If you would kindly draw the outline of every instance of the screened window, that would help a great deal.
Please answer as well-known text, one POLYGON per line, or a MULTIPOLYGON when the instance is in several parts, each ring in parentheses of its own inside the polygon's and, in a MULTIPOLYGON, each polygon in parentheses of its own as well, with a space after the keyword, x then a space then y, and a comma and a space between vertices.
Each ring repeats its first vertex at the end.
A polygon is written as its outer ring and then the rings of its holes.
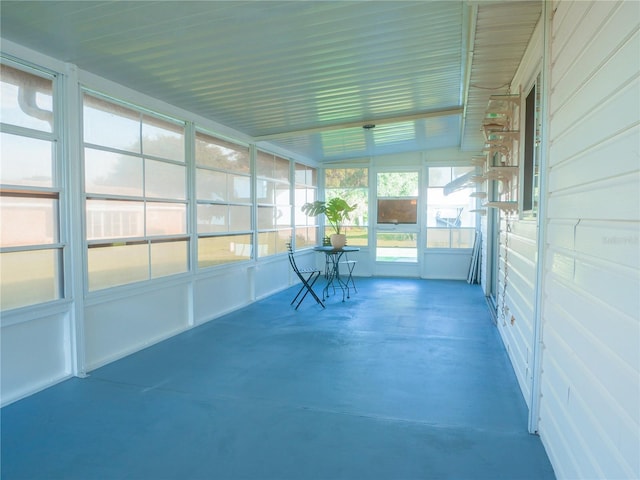
POLYGON ((301 209, 304 204, 308 202, 314 202, 317 198, 317 169, 301 164, 295 163, 295 217, 296 235, 295 242, 296 248, 310 247, 318 244, 318 230, 317 217, 308 217, 301 209))
POLYGON ((264 257, 286 251, 286 244, 292 236, 292 211, 290 187, 290 164, 289 160, 258 150, 256 161, 257 191, 256 190, 258 246, 258 257, 264 257))
POLYGON ((234 144, 198 131, 195 146, 198 250, 198 267, 202 268, 252 259, 253 236, 251 219, 252 207, 249 147, 234 144))
POLYGON ((55 77, 17 65, 1 64, 0 69, 0 232, 0 301, 3 311, 55 300, 63 298, 63 243, 60 231, 60 204, 61 188, 57 174, 59 158, 58 151, 59 135, 54 113, 54 87, 55 77))
POLYGON ((475 209, 475 197, 470 196, 476 189, 468 187, 459 188, 447 194, 449 190, 444 188, 449 183, 474 170, 474 167, 429 167, 428 172, 427 211, 427 230, 426 234, 427 248, 472 248, 475 235, 476 214, 471 211, 475 209))
POLYGON ((348 245, 353 246, 367 246, 368 242, 368 191, 369 187, 368 174, 368 168, 334 168, 325 170, 325 194, 326 200, 336 197, 341 197, 350 205, 356 204, 357 208, 350 214, 350 219, 349 223, 345 225, 345 231, 347 238, 348 245))
POLYGON ((187 203, 184 123, 165 118, 86 92, 83 98, 83 124, 86 212, 86 236, 88 243, 88 285, 90 291, 185 272, 189 269, 189 239, 187 233, 187 203))

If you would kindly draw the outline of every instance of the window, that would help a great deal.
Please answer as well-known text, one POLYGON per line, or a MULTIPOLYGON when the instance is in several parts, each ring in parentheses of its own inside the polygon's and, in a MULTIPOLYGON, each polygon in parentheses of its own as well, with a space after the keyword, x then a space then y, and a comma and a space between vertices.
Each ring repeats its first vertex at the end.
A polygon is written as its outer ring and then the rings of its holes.
POLYGON ((326 200, 336 197, 341 197, 350 205, 356 204, 357 208, 350 214, 350 222, 345 227, 348 245, 353 246, 368 246, 368 168, 332 168, 325 170, 325 196, 326 200))
POLYGON ((286 243, 290 241, 292 234, 292 213, 290 183, 290 164, 289 160, 258 150, 256 161, 257 191, 256 190, 257 211, 258 257, 264 257, 286 251, 286 243))
POLYGON ((524 214, 534 216, 537 214, 539 195, 539 161, 540 129, 541 129, 539 112, 540 98, 539 89, 536 82, 525 99, 525 125, 524 146, 523 169, 523 201, 522 210, 524 214))
POLYGON ((63 298, 63 243, 60 226, 60 202, 61 190, 59 178, 59 135, 54 109, 55 77, 19 65, 0 64, 0 225, 0 301, 3 310, 7 310, 32 305, 63 298))
POLYGON ((90 291, 189 271, 189 240, 187 234, 187 204, 184 123, 157 116, 94 94, 85 93, 83 100, 83 121, 86 210, 86 236, 88 244, 88 285, 90 291))
POLYGON ((469 195, 474 192, 474 188, 465 187, 459 188, 449 194, 445 194, 445 186, 456 179, 474 170, 475 167, 429 167, 428 172, 427 209, 427 231, 426 236, 427 248, 472 248, 475 236, 476 214, 470 211, 475 209, 475 198, 469 195))
POLYGON ((253 236, 251 219, 252 209, 250 158, 248 147, 234 144, 197 131, 195 145, 198 249, 198 267, 201 268, 252 259, 253 236))
POLYGON ((304 204, 308 202, 314 202, 317 198, 317 170, 302 164, 296 163, 295 166, 295 234, 296 232, 295 242, 296 248, 310 247, 318 244, 318 231, 317 218, 308 216, 300 210, 304 204))

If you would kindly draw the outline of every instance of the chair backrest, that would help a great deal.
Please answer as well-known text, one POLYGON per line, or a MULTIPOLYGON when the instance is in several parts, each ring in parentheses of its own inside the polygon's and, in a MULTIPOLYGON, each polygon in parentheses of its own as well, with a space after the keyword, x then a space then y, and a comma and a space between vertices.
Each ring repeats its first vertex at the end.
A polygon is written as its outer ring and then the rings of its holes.
POLYGON ((293 248, 291 243, 287 243, 287 248, 290 265, 296 274, 300 275, 300 272, 295 261, 293 248))

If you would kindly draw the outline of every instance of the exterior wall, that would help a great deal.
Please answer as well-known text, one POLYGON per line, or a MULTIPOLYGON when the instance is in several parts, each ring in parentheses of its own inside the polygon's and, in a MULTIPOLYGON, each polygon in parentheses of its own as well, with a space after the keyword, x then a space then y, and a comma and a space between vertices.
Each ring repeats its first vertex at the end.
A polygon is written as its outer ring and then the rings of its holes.
MULTIPOLYGON (((500 218, 497 302, 497 325, 527 405, 531 408, 531 390, 533 374, 534 308, 536 281, 538 231, 536 218, 529 218, 521 214, 508 217, 503 214, 500 218)), ((521 105, 542 68, 543 38, 541 21, 532 34, 531 40, 511 85, 511 93, 521 92, 521 105)), ((487 217, 483 218, 483 258, 487 258, 487 217)), ((520 108, 521 118, 520 125, 523 125, 524 106, 520 108)), ((518 164, 522 165, 522 147, 518 164)), ((486 275, 483 271, 483 284, 487 281, 486 275)), ((522 186, 522 172, 518 183, 522 186)), ((521 133, 524 136, 524 128, 520 127, 521 133)))
POLYGON ((640 3, 632 0, 621 2, 584 1, 580 2, 559 1, 553 4, 550 26, 549 129, 547 219, 542 308, 542 339, 543 343, 539 432, 559 479, 623 479, 640 478, 640 193, 640 115, 640 3))

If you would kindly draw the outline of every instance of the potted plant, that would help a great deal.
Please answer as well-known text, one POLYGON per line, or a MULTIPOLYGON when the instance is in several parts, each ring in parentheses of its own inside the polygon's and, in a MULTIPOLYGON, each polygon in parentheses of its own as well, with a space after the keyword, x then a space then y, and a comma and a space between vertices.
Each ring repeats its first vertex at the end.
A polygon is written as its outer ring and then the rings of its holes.
POLYGON ((310 216, 317 216, 321 214, 325 215, 329 224, 333 229, 335 233, 330 236, 332 246, 337 249, 345 246, 346 242, 346 235, 342 234, 343 223, 349 219, 349 214, 358 206, 355 204, 351 206, 344 200, 338 197, 334 197, 327 202, 318 200, 318 201, 306 203, 302 207, 303 212, 310 216))

